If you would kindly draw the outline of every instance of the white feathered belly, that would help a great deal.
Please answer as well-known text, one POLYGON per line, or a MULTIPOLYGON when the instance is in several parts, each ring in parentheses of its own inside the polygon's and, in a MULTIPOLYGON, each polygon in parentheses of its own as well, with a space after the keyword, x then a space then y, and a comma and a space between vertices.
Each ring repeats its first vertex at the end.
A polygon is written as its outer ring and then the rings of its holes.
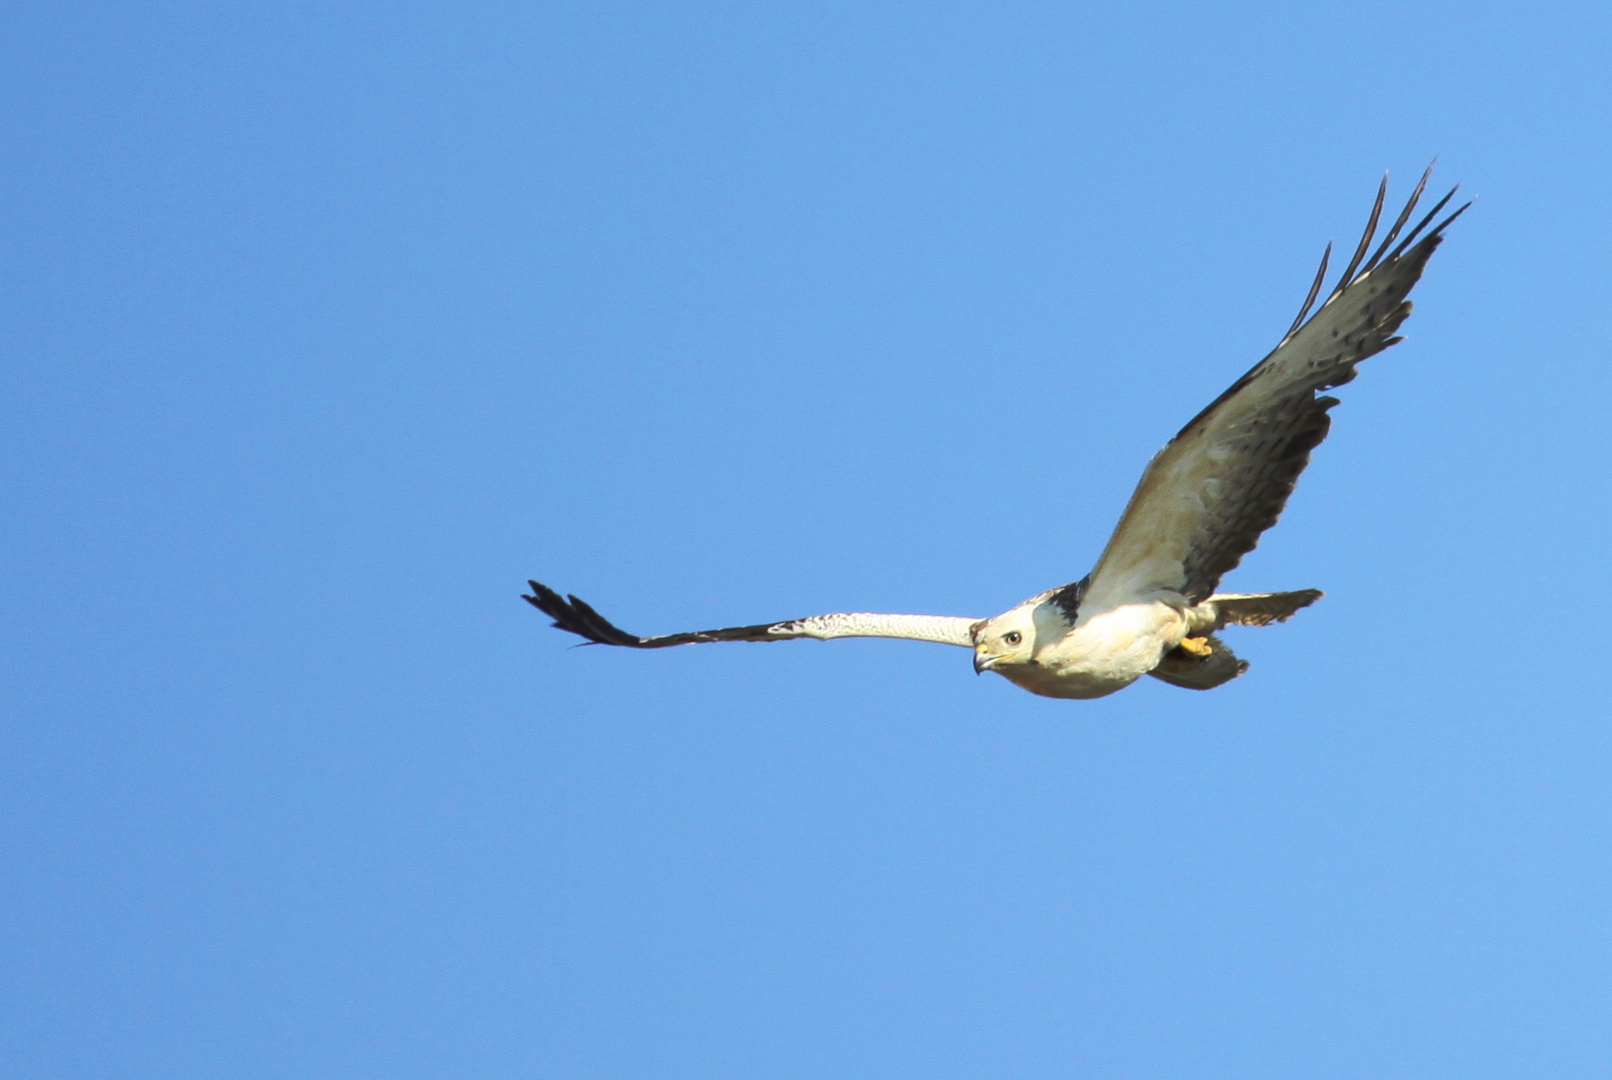
POLYGON ((1047 697, 1085 699, 1105 696, 1124 688, 1156 667, 1163 653, 1179 644, 1186 630, 1184 616, 1178 608, 1158 600, 1124 605, 1093 616, 1074 627, 1062 639, 1036 652, 1036 663, 1007 666, 1000 672, 1023 689, 1047 697))

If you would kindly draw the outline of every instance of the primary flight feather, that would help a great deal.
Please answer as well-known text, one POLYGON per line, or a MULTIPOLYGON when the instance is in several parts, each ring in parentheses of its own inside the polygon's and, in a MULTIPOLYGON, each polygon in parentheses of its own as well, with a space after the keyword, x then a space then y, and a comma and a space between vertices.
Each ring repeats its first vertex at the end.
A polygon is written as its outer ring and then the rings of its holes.
POLYGON ((1322 394, 1355 378, 1357 363, 1400 341, 1394 334, 1412 309, 1407 297, 1462 206, 1428 229, 1453 196, 1453 189, 1401 238, 1428 180, 1429 169, 1375 251, 1371 248, 1387 192, 1384 177, 1362 239, 1334 289, 1307 320, 1326 278, 1330 244, 1298 317, 1276 348, 1197 415, 1152 459, 1093 571, 1080 581, 1044 592, 993 618, 841 612, 774 623, 647 637, 626 634, 575 596, 564 597, 534 580, 525 599, 554 620, 554 625, 596 643, 646 649, 721 641, 776 641, 796 638, 893 637, 972 648, 976 672, 990 670, 1039 695, 1063 698, 1096 698, 1119 690, 1146 674, 1187 689, 1213 689, 1248 668, 1213 633, 1228 624, 1263 625, 1284 620, 1323 595, 1318 590, 1257 594, 1218 594, 1215 587, 1278 519, 1313 448, 1326 437, 1336 399, 1322 394))

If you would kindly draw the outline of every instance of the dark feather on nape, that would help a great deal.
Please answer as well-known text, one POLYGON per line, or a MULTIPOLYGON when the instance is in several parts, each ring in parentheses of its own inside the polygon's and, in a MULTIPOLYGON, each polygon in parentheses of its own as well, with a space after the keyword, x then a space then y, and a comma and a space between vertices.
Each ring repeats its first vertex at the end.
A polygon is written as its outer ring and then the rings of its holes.
POLYGON ((1436 216, 1453 197, 1460 186, 1456 185, 1426 214, 1410 232, 1388 256, 1389 260, 1397 259, 1416 239, 1421 232, 1436 216))
POLYGON ((1376 266, 1408 220, 1423 193, 1434 166, 1431 162, 1422 175, 1410 198, 1386 236, 1363 268, 1363 272, 1368 272, 1376 266))
POLYGON ((1283 337, 1284 341, 1299 329, 1319 293, 1324 281, 1332 248, 1330 241, 1325 250, 1317 272, 1303 304, 1289 331, 1283 337))
POLYGON ((1078 581, 1067 585, 1053 592, 1049 598, 1060 610, 1071 625, 1077 621, 1079 608, 1090 581, 1090 574, 1078 581))
POLYGON ((1354 254, 1333 292, 1329 296, 1329 300, 1343 292, 1353 280, 1354 273, 1368 249, 1375 232, 1385 200, 1388 178, 1386 172, 1380 183, 1372 211, 1365 230, 1354 254))

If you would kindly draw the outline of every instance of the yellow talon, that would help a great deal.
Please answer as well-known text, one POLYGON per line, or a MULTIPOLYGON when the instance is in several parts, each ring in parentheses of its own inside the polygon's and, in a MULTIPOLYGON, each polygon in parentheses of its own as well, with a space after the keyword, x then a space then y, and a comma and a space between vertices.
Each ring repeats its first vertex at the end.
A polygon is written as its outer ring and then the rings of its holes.
POLYGON ((1206 637, 1187 637, 1182 640, 1179 647, 1183 652, 1201 659, 1206 659, 1213 654, 1213 649, 1206 637))

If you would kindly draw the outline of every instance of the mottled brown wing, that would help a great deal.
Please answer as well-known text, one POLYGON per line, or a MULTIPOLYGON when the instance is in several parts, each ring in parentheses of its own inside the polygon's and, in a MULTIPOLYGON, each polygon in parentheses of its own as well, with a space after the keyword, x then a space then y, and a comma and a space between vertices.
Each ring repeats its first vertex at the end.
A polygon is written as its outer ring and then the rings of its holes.
POLYGON ((1151 461, 1092 575, 1087 605, 1107 607, 1150 589, 1179 590, 1191 604, 1201 602, 1278 519, 1313 448, 1327 436, 1334 399, 1318 393, 1354 379, 1358 362, 1400 341, 1394 333, 1411 311, 1408 295, 1450 223, 1465 207, 1453 212, 1418 241, 1417 236, 1449 201, 1453 190, 1385 257, 1385 253, 1407 220, 1422 189, 1420 185, 1384 242, 1360 269, 1374 232, 1385 191, 1380 189, 1367 231, 1337 287, 1308 322, 1303 321, 1325 272, 1326 259, 1295 325, 1278 347, 1185 426, 1151 461))

